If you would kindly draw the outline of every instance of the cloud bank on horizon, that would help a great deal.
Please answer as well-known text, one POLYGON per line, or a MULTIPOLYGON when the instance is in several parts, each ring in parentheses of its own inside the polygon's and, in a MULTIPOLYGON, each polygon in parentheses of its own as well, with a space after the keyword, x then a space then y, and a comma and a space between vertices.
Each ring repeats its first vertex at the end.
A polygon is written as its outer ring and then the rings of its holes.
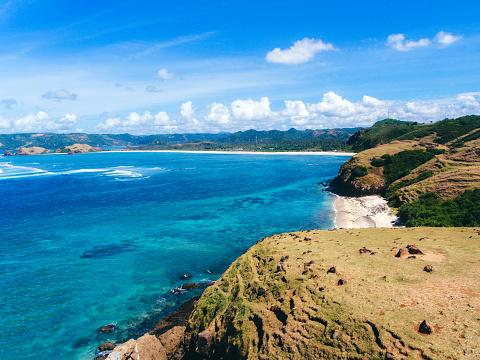
POLYGON ((269 5, 250 2, 230 5, 196 3, 187 5, 171 4, 159 10, 155 4, 107 1, 82 7, 59 0, 47 0, 53 4, 47 10, 41 2, 33 0, 27 7, 23 1, 0 1, 0 41, 0 50, 0 133, 31 132, 88 132, 149 134, 154 133, 233 131, 251 129, 326 128, 366 126, 386 117, 425 122, 480 112, 480 34, 474 14, 480 6, 472 3, 460 12, 461 16, 454 22, 456 9, 428 8, 431 16, 423 18, 420 4, 407 0, 392 16, 389 7, 379 0, 368 9, 356 4, 347 12, 338 4, 301 0, 297 8, 276 4, 274 17, 269 5), (249 25, 229 16, 232 11, 249 17, 249 25), (366 11, 371 15, 368 20, 358 15, 366 11), (49 16, 43 21, 41 15, 47 11, 49 16))

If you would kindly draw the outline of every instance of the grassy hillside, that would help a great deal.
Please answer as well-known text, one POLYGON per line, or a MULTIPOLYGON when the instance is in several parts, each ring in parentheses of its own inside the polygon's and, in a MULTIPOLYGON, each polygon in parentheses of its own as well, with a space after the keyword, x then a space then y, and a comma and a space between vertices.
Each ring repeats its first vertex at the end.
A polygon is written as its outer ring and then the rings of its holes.
POLYGON ((474 270, 480 268, 480 229, 470 228, 412 228, 408 229, 374 229, 300 232, 273 236, 260 242, 238 259, 214 285, 206 289, 190 318, 186 338, 186 358, 307 359, 461 359, 475 359, 480 357, 478 312, 480 308, 480 273, 474 270), (423 254, 409 254, 405 247, 414 243, 423 254), (401 248, 403 256, 395 257, 401 248), (420 327, 425 319, 428 327, 420 327))
MULTIPOLYGON (((385 196, 393 207, 400 207, 401 218, 408 226, 421 225, 439 226, 480 225, 480 218, 474 222, 466 218, 467 213, 446 210, 453 209, 461 202, 460 196, 466 191, 480 188, 480 116, 467 116, 456 119, 447 119, 434 124, 424 125, 406 124, 403 129, 411 127, 414 129, 385 144, 378 145, 360 152, 343 165, 332 186, 335 191, 341 194, 357 196, 361 195, 380 194, 385 196), (422 211, 429 206, 434 206, 435 211, 422 211), (456 214, 448 217, 439 214, 456 214)), ((382 133, 392 133, 403 127, 397 123, 388 121, 381 124, 380 128, 391 127, 389 131, 383 129, 382 133)), ((474 212, 480 209, 480 201, 469 209, 474 212)), ((370 139, 372 135, 367 132, 363 135, 370 139)), ((378 133, 374 126, 371 131, 378 133)))

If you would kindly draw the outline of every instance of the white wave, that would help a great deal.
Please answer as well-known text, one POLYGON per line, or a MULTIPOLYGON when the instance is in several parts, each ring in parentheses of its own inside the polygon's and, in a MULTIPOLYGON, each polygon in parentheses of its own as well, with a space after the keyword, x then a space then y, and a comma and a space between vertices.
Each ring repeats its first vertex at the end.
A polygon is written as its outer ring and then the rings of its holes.
POLYGON ((144 175, 143 174, 129 170, 125 170, 117 169, 116 170, 112 170, 104 173, 105 176, 118 177, 127 177, 136 178, 141 177, 144 175))

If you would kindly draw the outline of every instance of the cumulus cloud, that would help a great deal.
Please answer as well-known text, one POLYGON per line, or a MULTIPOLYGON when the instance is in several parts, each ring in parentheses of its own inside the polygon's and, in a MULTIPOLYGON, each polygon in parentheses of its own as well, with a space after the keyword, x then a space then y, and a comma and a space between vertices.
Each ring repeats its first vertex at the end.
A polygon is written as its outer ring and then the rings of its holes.
POLYGON ((480 114, 480 93, 464 93, 448 98, 404 101, 380 99, 369 95, 365 95, 356 100, 348 99, 332 91, 328 91, 323 94, 317 102, 306 102, 302 100, 285 100, 282 105, 274 110, 268 97, 263 97, 259 99, 237 99, 228 104, 213 102, 202 111, 197 111, 191 101, 181 104, 178 116, 171 118, 165 111, 154 114, 147 111, 142 114, 134 112, 123 119, 117 117, 109 118, 97 126, 98 131, 139 133, 204 132, 233 131, 246 130, 253 128, 261 130, 298 128, 299 129, 315 129, 368 126, 379 120, 389 117, 404 120, 423 122, 435 121, 447 117, 456 117, 469 114, 480 114))
POLYGON ((39 111, 35 113, 28 114, 18 118, 12 119, 0 117, 0 129, 4 132, 8 133, 37 132, 66 132, 79 131, 76 127, 77 123, 77 116, 74 114, 66 114, 62 117, 58 118, 53 118, 43 111, 39 111))
POLYGON ((236 100, 232 102, 231 106, 231 110, 233 115, 236 119, 245 120, 250 120, 267 118, 271 115, 270 102, 268 97, 262 97, 259 102, 251 99, 241 100, 236 100))
POLYGON ((224 105, 220 103, 212 103, 209 108, 208 114, 207 117, 208 120, 218 124, 227 124, 230 122, 231 118, 230 110, 224 105))
POLYGON ((455 35, 451 33, 443 31, 441 31, 437 33, 435 37, 435 41, 440 45, 444 47, 448 46, 458 41, 463 37, 459 35, 455 35))
POLYGON ((68 100, 75 101, 78 97, 78 95, 69 91, 65 89, 61 89, 53 91, 49 91, 43 94, 41 98, 62 102, 60 101, 68 100))
POLYGON ((397 34, 392 34, 387 37, 387 45, 394 49, 398 51, 410 51, 415 49, 429 46, 436 43, 440 47, 446 47, 460 40, 462 36, 443 31, 439 31, 432 39, 427 38, 423 38, 416 40, 407 40, 404 34, 401 33, 397 34))
POLYGON ((330 43, 327 43, 319 39, 304 38, 304 39, 296 41, 290 48, 286 49, 275 48, 267 53, 266 60, 271 63, 276 63, 290 65, 302 64, 310 61, 320 52, 334 50, 334 46, 330 43))
POLYGON ((167 69, 166 68, 162 68, 157 71, 157 78, 158 78, 165 81, 166 80, 172 79, 174 76, 174 74, 167 69))
POLYGON ((410 51, 414 49, 428 46, 432 43, 428 38, 424 38, 417 40, 406 40, 405 34, 393 34, 388 36, 387 41, 387 45, 394 49, 398 51, 410 51))
POLYGON ((12 109, 18 105, 18 103, 16 99, 11 98, 8 98, 4 99, 0 99, 0 106, 1 106, 7 109, 12 109))
POLYGON ((123 132, 129 132, 135 134, 141 134, 169 132, 176 127, 175 123, 171 122, 169 115, 165 112, 161 111, 153 115, 150 111, 146 111, 142 114, 135 112, 130 112, 124 120, 118 117, 111 117, 100 123, 96 127, 97 131, 110 133, 123 132))

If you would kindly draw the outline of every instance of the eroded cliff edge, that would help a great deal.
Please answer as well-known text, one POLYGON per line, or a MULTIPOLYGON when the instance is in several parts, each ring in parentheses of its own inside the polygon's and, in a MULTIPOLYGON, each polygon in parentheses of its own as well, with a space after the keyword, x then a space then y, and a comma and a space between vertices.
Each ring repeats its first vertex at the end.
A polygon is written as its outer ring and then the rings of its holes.
MULTIPOLYGON (((200 359, 204 358, 221 359, 245 358, 250 359, 402 359, 413 358, 474 359, 480 356, 480 228, 410 228, 406 229, 372 229, 299 232, 272 236, 261 241, 236 260, 218 281, 207 289, 198 301, 175 344, 169 343, 170 351, 145 352, 150 347, 139 341, 132 348, 143 355, 141 359, 200 359)), ((114 351, 108 359, 127 359, 124 353, 114 351)))

